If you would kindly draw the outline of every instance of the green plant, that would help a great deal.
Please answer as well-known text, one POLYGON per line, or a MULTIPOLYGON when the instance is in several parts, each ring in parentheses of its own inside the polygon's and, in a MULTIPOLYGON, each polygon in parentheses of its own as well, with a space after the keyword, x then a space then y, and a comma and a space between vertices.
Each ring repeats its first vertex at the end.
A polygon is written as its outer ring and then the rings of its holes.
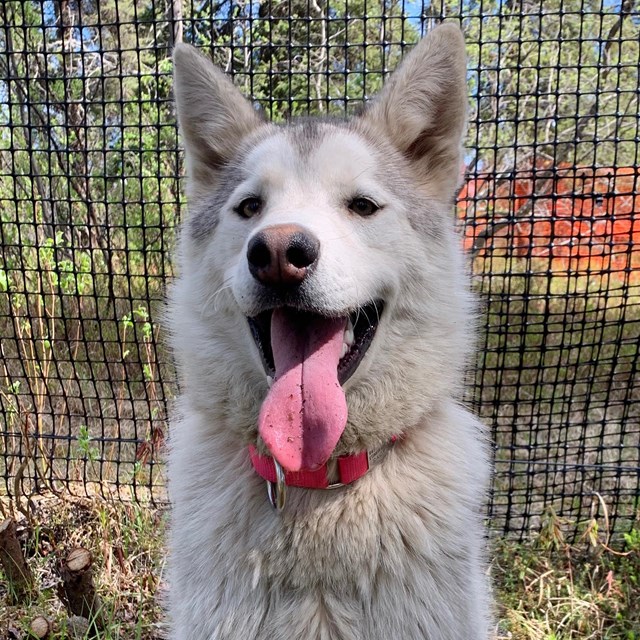
POLYGON ((85 425, 81 425, 77 437, 77 448, 81 458, 90 462, 96 462, 100 457, 99 449, 91 444, 93 440, 90 435, 88 427, 85 425))

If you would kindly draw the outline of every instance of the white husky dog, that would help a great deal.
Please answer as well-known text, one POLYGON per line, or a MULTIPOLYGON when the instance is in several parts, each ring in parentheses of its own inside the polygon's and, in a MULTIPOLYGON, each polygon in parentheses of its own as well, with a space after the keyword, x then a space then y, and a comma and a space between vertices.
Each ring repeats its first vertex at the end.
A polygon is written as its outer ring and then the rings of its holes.
POLYGON ((182 391, 170 433, 169 482, 173 505, 169 581, 169 613, 173 640, 486 640, 490 632, 490 600, 484 550, 483 509, 490 467, 481 425, 459 404, 464 367, 473 348, 474 310, 460 238, 455 232, 452 204, 460 178, 461 148, 467 110, 466 68, 463 38, 457 26, 438 26, 414 48, 362 114, 348 121, 302 120, 283 127, 267 123, 221 71, 189 45, 178 45, 174 53, 177 112, 186 152, 189 213, 181 232, 177 260, 178 276, 169 293, 169 321, 182 391))

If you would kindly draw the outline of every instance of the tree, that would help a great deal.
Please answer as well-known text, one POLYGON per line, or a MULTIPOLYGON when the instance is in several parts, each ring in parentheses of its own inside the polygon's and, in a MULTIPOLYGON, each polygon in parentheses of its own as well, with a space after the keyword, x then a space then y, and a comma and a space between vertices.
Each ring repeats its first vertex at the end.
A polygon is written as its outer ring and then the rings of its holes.
MULTIPOLYGON (((637 165, 639 152, 638 127, 639 94, 637 69, 640 58, 640 34, 634 0, 626 0, 616 5, 598 0, 512 0, 482 3, 483 15, 479 14, 474 2, 463 2, 463 23, 469 45, 469 61, 472 107, 468 144, 474 151, 469 170, 491 177, 483 190, 475 193, 475 203, 466 210, 469 218, 488 218, 491 222, 477 239, 476 250, 482 248, 490 237, 516 217, 524 218, 533 213, 538 198, 551 195, 557 171, 568 167, 629 167, 637 165), (504 199, 505 190, 515 197, 517 180, 530 180, 532 184, 527 206, 514 209, 516 198, 504 199)), ((459 10, 458 2, 443 2, 443 12, 459 10)), ((579 193, 581 186, 579 180, 574 189, 579 193)))

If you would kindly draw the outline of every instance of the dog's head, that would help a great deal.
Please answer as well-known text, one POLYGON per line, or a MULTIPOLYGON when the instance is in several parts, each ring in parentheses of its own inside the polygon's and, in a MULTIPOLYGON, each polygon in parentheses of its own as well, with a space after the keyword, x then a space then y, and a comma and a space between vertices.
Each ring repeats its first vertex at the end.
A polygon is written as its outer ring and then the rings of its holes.
POLYGON ((189 45, 179 45, 174 53, 176 102, 187 162, 189 213, 182 230, 177 278, 169 304, 173 341, 186 396, 228 429, 235 429, 248 442, 259 434, 285 469, 315 468, 332 454, 378 446, 395 434, 410 429, 441 399, 449 397, 458 383, 471 344, 470 301, 459 239, 455 234, 452 204, 461 171, 461 147, 467 111, 466 69, 463 39, 457 26, 445 25, 435 29, 416 46, 361 115, 347 122, 305 120, 282 127, 265 122, 222 72, 189 45))

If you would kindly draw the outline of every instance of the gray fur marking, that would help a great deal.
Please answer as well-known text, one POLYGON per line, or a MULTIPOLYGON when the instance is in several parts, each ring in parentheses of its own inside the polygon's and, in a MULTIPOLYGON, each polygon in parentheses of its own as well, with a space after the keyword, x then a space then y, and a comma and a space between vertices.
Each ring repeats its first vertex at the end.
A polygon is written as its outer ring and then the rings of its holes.
POLYGON ((210 198, 199 201, 194 211, 190 212, 188 223, 189 234, 195 242, 202 242, 213 233, 218 225, 221 208, 227 201, 235 189, 246 177, 241 167, 233 165, 227 165, 221 171, 218 185, 210 198))

